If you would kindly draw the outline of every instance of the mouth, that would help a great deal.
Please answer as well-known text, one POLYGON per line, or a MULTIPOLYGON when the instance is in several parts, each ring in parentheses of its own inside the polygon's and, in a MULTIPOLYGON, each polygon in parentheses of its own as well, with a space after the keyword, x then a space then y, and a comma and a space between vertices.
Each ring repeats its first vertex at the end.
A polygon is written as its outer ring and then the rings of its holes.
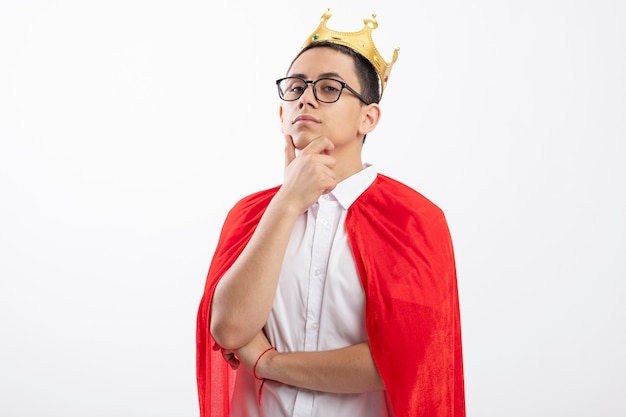
POLYGON ((315 123, 317 124, 322 123, 317 119, 309 115, 300 115, 293 119, 292 124, 301 123, 315 123))

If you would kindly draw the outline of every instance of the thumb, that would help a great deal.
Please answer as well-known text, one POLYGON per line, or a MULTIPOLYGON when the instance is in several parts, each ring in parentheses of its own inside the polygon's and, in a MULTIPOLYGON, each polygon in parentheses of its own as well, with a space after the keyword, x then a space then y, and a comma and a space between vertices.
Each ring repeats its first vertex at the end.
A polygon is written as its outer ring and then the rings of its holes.
POLYGON ((293 143, 292 137, 289 135, 284 135, 285 141, 285 169, 294 160, 296 156, 295 151, 295 147, 293 143))

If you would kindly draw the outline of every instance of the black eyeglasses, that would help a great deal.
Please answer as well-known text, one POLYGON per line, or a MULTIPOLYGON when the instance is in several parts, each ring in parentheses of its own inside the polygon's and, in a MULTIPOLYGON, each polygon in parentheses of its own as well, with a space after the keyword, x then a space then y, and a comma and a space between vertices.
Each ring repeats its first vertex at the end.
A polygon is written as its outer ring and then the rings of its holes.
POLYGON ((345 82, 331 78, 321 78, 315 81, 310 80, 306 80, 300 77, 286 77, 276 81, 279 97, 285 101, 294 101, 300 98, 310 83, 312 86, 314 95, 317 100, 324 103, 333 103, 338 101, 344 88, 350 92, 365 104, 370 104, 358 93, 345 82))

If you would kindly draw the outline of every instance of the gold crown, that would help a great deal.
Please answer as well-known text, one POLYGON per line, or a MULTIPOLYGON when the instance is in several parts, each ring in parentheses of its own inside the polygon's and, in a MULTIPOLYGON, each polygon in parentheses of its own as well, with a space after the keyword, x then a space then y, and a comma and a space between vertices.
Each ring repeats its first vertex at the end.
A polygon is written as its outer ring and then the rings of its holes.
POLYGON ((391 62, 386 62, 379 53, 372 39, 372 30, 378 27, 375 13, 370 17, 364 18, 364 28, 357 32, 339 32, 328 28, 326 24, 332 14, 329 9, 322 15, 320 23, 318 27, 307 39, 301 48, 303 48, 313 42, 326 41, 346 46, 356 51, 368 60, 375 68, 379 76, 381 84, 381 96, 387 84, 392 66, 397 60, 399 48, 394 50, 391 62))

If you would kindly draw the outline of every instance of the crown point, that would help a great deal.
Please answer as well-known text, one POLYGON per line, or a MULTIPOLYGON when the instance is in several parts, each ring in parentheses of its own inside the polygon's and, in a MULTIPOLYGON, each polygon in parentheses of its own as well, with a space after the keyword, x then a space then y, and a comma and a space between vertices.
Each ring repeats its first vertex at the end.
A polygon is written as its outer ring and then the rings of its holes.
POLYGON ((375 13, 374 15, 373 13, 371 18, 366 17, 365 19, 364 17, 364 24, 372 30, 377 28, 378 26, 375 13))

